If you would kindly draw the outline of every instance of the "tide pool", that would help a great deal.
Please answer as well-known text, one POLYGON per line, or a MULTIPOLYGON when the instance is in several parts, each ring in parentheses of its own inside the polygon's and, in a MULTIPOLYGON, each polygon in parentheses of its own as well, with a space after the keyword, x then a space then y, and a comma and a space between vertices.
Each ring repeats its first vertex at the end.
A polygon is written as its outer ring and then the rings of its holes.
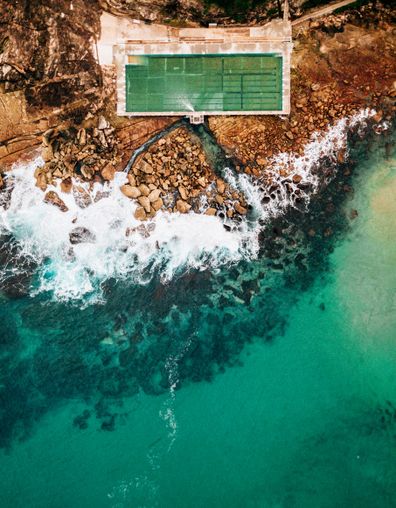
POLYGON ((182 508, 333 508, 337 507, 380 508, 395 507, 396 477, 396 164, 379 139, 365 150, 356 150, 351 156, 359 159, 352 176, 345 165, 325 194, 306 214, 286 219, 297 241, 301 236, 301 255, 292 268, 287 244, 282 259, 275 258, 278 233, 257 259, 176 280, 166 289, 157 280, 142 288, 132 288, 126 283, 109 282, 103 290, 108 302, 80 308, 47 299, 45 295, 3 300, 2 378, 1 393, 3 451, 0 456, 1 507, 64 508, 73 507, 124 508, 147 507, 182 508), (352 186, 343 198, 339 190, 347 184, 352 186))

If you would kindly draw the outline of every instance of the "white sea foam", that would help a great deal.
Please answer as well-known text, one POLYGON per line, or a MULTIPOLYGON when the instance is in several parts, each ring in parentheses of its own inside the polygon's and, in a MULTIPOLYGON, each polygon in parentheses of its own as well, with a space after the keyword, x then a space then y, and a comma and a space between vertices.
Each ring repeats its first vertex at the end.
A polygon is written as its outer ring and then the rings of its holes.
POLYGON ((97 184, 89 193, 94 198, 98 190, 109 192, 107 196, 83 209, 77 205, 72 194, 62 193, 59 188, 52 187, 47 190, 55 190, 70 210, 65 213, 50 204, 43 203, 43 192, 35 186, 33 175, 35 168, 43 163, 39 158, 33 164, 16 167, 10 176, 15 184, 8 210, 0 210, 0 230, 11 232, 19 242, 23 252, 28 254, 42 265, 39 290, 50 290, 58 299, 71 299, 98 292, 101 282, 112 277, 129 279, 138 284, 147 283, 156 272, 165 281, 170 280, 180 268, 199 268, 214 267, 240 259, 243 255, 254 255, 253 247, 243 252, 242 240, 247 234, 243 232, 231 234, 225 230, 220 218, 197 214, 182 215, 160 212, 152 222, 144 225, 148 232, 136 230, 141 224, 133 215, 136 204, 121 193, 119 187, 126 179, 126 173, 118 173, 114 182, 101 189, 97 184), (95 243, 83 243, 71 246, 68 235, 76 227, 88 228, 96 237, 95 243), (130 235, 125 236, 129 227, 130 235))
MULTIPOLYGON (((258 233, 264 223, 294 204, 294 200, 286 190, 285 179, 279 176, 279 168, 286 166, 295 174, 301 175, 304 182, 310 182, 314 193, 318 188, 320 177, 311 171, 322 157, 335 158, 337 151, 345 147, 347 127, 363 124, 375 112, 364 110, 350 119, 343 119, 321 136, 314 136, 301 156, 282 154, 271 161, 269 171, 277 185, 277 191, 269 203, 261 204, 266 193, 257 181, 246 175, 235 176, 228 170, 225 178, 235 187, 242 191, 253 210, 249 220, 244 220, 237 229, 226 231, 221 218, 192 213, 182 214, 159 212, 153 220, 143 226, 133 216, 136 204, 124 196, 119 188, 126 180, 126 173, 117 173, 115 181, 102 187, 97 183, 92 190, 85 186, 93 200, 99 191, 104 191, 108 194, 84 209, 77 205, 72 194, 64 194, 56 186, 47 190, 55 190, 66 204, 70 211, 62 212, 52 205, 44 203, 42 191, 35 187, 33 172, 44 162, 40 158, 28 165, 20 165, 14 168, 9 177, 14 181, 14 187, 8 209, 0 211, 0 231, 7 231, 13 234, 21 246, 22 252, 34 258, 40 266, 38 291, 49 291, 58 299, 70 300, 84 297, 101 298, 101 284, 110 278, 127 279, 134 283, 145 284, 157 273, 165 283, 181 270, 214 268, 243 259, 251 259, 258 254, 258 233), (70 245, 69 235, 75 227, 85 227, 95 235, 96 242, 70 245)), ((303 199, 308 203, 309 193, 303 193, 303 199)), ((289 190, 297 188, 289 179, 289 190)))
POLYGON ((177 431, 178 427, 175 409, 176 394, 176 390, 179 383, 179 361, 183 358, 190 347, 192 342, 192 335, 187 340, 178 344, 178 351, 167 358, 165 364, 165 369, 168 375, 169 389, 168 396, 163 403, 160 412, 160 417, 165 423, 168 429, 168 438, 169 442, 167 450, 168 454, 172 448, 177 436, 177 431))
POLYGON ((290 206, 295 206, 295 196, 294 191, 299 188, 293 181, 293 176, 299 175, 304 183, 310 185, 309 193, 299 193, 304 205, 308 205, 311 194, 317 192, 322 179, 319 171, 314 171, 322 159, 327 159, 336 163, 339 150, 345 150, 345 157, 347 157, 347 134, 349 129, 358 126, 362 134, 367 125, 366 120, 375 115, 375 110, 365 109, 352 116, 341 119, 332 126, 324 133, 314 133, 309 143, 305 146, 302 156, 291 153, 281 153, 269 160, 269 166, 266 172, 267 180, 271 180, 277 191, 271 193, 263 189, 259 181, 245 174, 234 176, 231 171, 227 170, 225 176, 226 180, 232 185, 242 190, 255 212, 255 217, 259 219, 264 223, 282 213, 290 206), (263 205, 262 199, 271 195, 271 200, 263 205), (287 177, 281 177, 281 169, 287 169, 287 177))

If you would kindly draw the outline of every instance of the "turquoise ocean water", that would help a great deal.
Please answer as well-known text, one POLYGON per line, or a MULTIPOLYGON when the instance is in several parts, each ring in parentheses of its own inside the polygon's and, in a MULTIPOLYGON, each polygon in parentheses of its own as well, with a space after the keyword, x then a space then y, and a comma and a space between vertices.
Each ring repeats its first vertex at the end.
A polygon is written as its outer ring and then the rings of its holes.
POLYGON ((396 165, 388 135, 355 142, 350 161, 339 168, 336 177, 316 196, 305 213, 293 211, 275 220, 263 231, 259 258, 220 268, 181 275, 164 287, 156 278, 144 287, 131 285, 127 280, 110 280, 103 284, 105 302, 88 305, 53 301, 47 293, 18 297, 5 292, 1 303, 0 456, 0 506, 6 508, 111 508, 159 507, 170 508, 339 508, 383 508, 396 506, 396 165))

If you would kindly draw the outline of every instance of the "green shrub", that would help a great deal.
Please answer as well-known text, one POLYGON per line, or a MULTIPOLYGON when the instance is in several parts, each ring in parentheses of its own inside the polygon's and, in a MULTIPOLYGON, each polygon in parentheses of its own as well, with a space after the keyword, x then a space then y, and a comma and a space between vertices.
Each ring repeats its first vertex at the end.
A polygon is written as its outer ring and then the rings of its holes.
POLYGON ((245 18, 248 12, 252 9, 260 5, 264 5, 267 0, 204 0, 207 6, 216 5, 224 9, 225 13, 229 16, 231 16, 237 19, 241 19, 245 18))

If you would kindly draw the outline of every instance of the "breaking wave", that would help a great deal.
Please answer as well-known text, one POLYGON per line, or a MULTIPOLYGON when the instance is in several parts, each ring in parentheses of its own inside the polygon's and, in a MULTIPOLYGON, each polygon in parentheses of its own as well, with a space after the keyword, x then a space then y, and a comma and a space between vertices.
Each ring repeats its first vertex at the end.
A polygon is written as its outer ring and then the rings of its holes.
MULTIPOLYGON (((43 192, 35 186, 34 171, 44 163, 40 157, 30 164, 16 166, 8 177, 13 190, 6 206, 0 207, 0 235, 10 235, 17 242, 19 259, 30 259, 37 267, 32 292, 50 292, 57 300, 74 300, 83 298, 87 301, 98 301, 102 296, 102 284, 109 279, 127 279, 136 284, 146 284, 156 275, 165 283, 177 274, 190 269, 213 269, 226 264, 256 257, 259 251, 259 233, 271 218, 278 216, 291 207, 306 207, 312 193, 317 192, 330 176, 322 174, 318 165, 324 159, 336 162, 338 152, 346 147, 348 129, 358 126, 364 127, 366 119, 373 115, 374 111, 364 110, 353 117, 340 120, 324 134, 314 136, 302 155, 282 154, 270 161, 266 177, 270 184, 226 170, 225 177, 231 185, 243 192, 250 207, 248 217, 230 229, 224 227, 224 218, 192 213, 186 214, 159 212, 154 219, 142 224, 134 218, 135 203, 124 196, 119 188, 126 180, 126 173, 117 173, 114 181, 104 185, 96 184, 91 188, 86 184, 79 183, 90 197, 91 204, 83 209, 77 204, 72 194, 63 193, 56 186, 47 189, 56 191, 69 209, 64 213, 54 206, 43 202, 43 192), (88 241, 71 245, 70 234, 77 229, 90 232, 88 241)), ((14 260, 13 272, 18 271, 18 260, 14 260)), ((0 280, 6 276, 2 268, 0 280)))

